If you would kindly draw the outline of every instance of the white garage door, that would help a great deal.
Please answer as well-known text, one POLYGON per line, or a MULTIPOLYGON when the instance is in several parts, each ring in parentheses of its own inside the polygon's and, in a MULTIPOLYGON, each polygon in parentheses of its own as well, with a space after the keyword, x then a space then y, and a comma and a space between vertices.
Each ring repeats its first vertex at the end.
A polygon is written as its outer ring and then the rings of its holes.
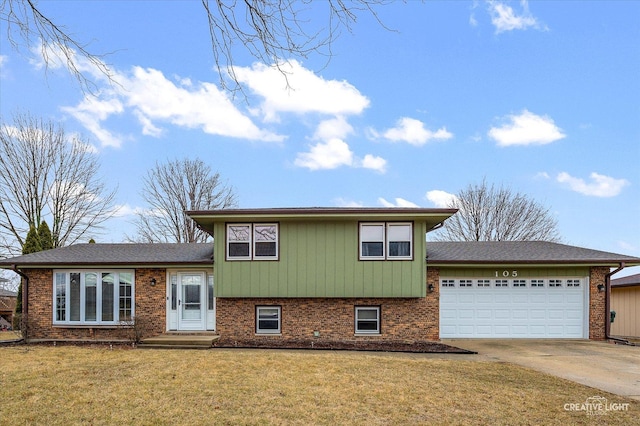
POLYGON ((546 279, 440 279, 440 338, 587 338, 585 303, 587 282, 586 278, 556 278, 546 279))

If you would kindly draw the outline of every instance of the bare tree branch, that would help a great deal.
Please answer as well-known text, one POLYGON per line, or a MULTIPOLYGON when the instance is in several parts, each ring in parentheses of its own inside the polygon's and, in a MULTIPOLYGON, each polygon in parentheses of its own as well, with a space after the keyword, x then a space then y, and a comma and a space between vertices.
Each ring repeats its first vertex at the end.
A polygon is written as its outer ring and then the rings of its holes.
POLYGON ((185 210, 205 210, 229 208, 238 205, 234 189, 222 182, 219 173, 213 173, 210 167, 200 160, 183 159, 169 162, 165 164, 158 164, 148 172, 144 180, 143 197, 148 204, 148 210, 138 213, 135 223, 137 231, 137 237, 132 240, 139 242, 172 242, 179 243, 204 242, 208 240, 210 236, 199 228, 194 221, 185 214, 185 210))
MULTIPOLYGON (((313 3, 308 0, 201 0, 208 24, 213 57, 219 74, 221 88, 232 91, 238 90, 240 85, 234 68, 236 53, 244 51, 262 63, 278 67, 292 59, 304 59, 313 54, 327 57, 327 63, 332 56, 332 44, 340 35, 342 28, 350 32, 360 14, 371 15, 384 27, 377 14, 376 7, 387 4, 392 0, 327 0, 313 3)), ((38 46, 46 68, 61 60, 83 90, 93 93, 97 87, 88 76, 87 67, 92 66, 94 75, 101 74, 114 84, 112 72, 103 60, 105 56, 92 53, 86 45, 71 36, 68 30, 47 17, 38 6, 36 0, 0 0, 0 20, 7 22, 7 36, 14 48, 38 46)), ((286 81, 287 76, 285 70, 279 69, 286 81)), ((185 2, 185 7, 190 7, 192 3, 185 2)))
POLYGON ((489 186, 484 179, 481 184, 471 185, 459 192, 451 203, 447 207, 459 209, 457 213, 446 221, 443 228, 434 239, 441 241, 519 241, 532 240, 558 242, 560 238, 557 226, 557 222, 545 207, 523 194, 515 193, 508 188, 489 186))
POLYGON ((116 191, 108 192, 97 177, 99 165, 88 144, 79 139, 68 141, 63 129, 41 119, 35 118, 28 114, 16 114, 11 125, 3 123, 0 127, 0 242, 5 253, 18 254, 24 243, 24 239, 30 227, 37 227, 46 216, 51 218, 54 247, 72 244, 91 230, 99 228, 102 223, 113 215, 113 202, 116 191))

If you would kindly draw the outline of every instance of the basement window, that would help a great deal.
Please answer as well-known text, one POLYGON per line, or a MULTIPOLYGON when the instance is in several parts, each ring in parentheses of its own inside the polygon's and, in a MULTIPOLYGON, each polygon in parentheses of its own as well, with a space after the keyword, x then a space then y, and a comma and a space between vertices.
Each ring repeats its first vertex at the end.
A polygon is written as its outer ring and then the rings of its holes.
POLYGON ((380 334, 380 306, 369 306, 365 307, 359 306, 355 306, 355 334, 380 334))
POLYGON ((256 306, 256 334, 281 334, 281 306, 256 306))

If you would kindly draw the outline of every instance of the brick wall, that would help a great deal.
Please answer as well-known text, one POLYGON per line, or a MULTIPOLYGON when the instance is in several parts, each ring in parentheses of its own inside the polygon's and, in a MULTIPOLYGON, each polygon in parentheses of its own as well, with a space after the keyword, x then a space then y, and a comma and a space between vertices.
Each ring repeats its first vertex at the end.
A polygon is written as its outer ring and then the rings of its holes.
MULTIPOLYGON (((100 340, 128 340, 132 338, 131 330, 116 325, 110 326, 67 326, 53 325, 53 271, 49 269, 33 269, 24 271, 29 278, 28 299, 28 317, 29 339, 100 340)), ((165 269, 136 269, 135 274, 135 316, 140 319, 141 336, 145 337, 162 333, 165 329, 165 303, 166 273, 165 269), (152 277, 156 279, 157 283, 153 288, 149 283, 152 277)))
POLYGON ((281 341, 292 340, 338 341, 362 341, 366 340, 385 341, 416 341, 439 340, 438 269, 429 269, 427 276, 427 285, 432 284, 435 289, 424 298, 360 298, 356 299, 338 298, 218 298, 216 316, 217 330, 221 337, 221 343, 248 346, 262 343, 268 339, 281 341), (355 306, 380 306, 381 316, 381 334, 375 336, 355 335, 355 306), (259 335, 255 334, 256 306, 281 306, 281 334, 277 336, 259 335), (320 333, 318 337, 314 337, 315 330, 320 333))
POLYGON ((592 267, 590 270, 589 306, 589 339, 596 340, 604 340, 606 335, 606 325, 605 300, 606 292, 599 292, 597 286, 601 284, 605 285, 605 276, 611 270, 607 267, 592 267))

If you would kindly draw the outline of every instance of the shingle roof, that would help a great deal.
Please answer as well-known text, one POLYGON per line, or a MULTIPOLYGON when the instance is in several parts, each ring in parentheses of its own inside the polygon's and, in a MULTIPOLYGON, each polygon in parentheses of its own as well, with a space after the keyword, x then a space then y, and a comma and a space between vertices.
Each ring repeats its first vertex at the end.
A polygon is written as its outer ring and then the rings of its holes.
POLYGON ((611 285, 614 287, 640 286, 640 274, 634 274, 636 275, 631 275, 611 280, 611 285))
POLYGON ((446 264, 515 263, 529 264, 538 263, 561 264, 592 264, 596 265, 617 264, 625 261, 629 266, 640 265, 640 258, 561 244, 541 241, 474 241, 472 242, 427 242, 427 263, 432 264, 446 264))
POLYGON ((31 267, 47 265, 160 265, 213 264, 213 243, 174 244, 168 243, 162 244, 80 244, 39 252, 8 259, 0 259, 0 267, 9 267, 13 265, 20 267, 31 267))

